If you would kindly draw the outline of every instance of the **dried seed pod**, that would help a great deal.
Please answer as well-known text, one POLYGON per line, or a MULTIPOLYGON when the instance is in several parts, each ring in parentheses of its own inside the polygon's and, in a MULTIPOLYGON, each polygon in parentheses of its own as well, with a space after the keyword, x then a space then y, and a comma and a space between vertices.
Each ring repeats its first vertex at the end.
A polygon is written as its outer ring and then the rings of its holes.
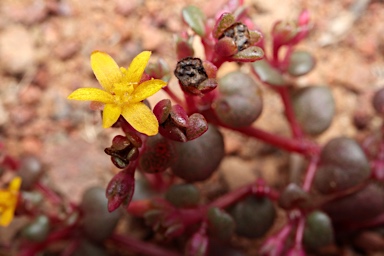
POLYGON ((250 46, 250 42, 251 42, 250 38, 250 34, 247 26, 241 22, 237 22, 235 23, 225 30, 220 38, 227 37, 232 38, 232 39, 237 47, 238 51, 241 51, 250 46))
POLYGON ((194 95, 201 95, 214 89, 218 84, 211 81, 204 83, 209 78, 206 72, 202 61, 198 58, 187 57, 179 61, 174 72, 175 75, 178 79, 182 90, 187 93, 194 95))

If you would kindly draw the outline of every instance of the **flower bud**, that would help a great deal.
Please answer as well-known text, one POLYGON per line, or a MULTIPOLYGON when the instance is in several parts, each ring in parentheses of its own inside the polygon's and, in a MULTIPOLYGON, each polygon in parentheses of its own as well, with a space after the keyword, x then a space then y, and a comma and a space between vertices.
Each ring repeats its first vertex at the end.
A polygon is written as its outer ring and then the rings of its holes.
POLYGON ((181 106, 177 105, 171 106, 171 102, 168 100, 162 100, 156 105, 154 109, 154 113, 160 124, 159 129, 159 133, 165 137, 172 140, 181 142, 185 142, 196 138, 200 136, 208 129, 208 125, 205 119, 201 114, 195 113, 188 117, 186 112, 181 106))
POLYGON ((112 163, 117 167, 121 169, 125 168, 129 165, 130 161, 133 161, 137 159, 139 155, 138 147, 141 147, 142 142, 138 136, 134 134, 126 133, 126 136, 118 135, 113 138, 112 142, 112 146, 108 148, 105 148, 104 152, 111 156, 112 163))
POLYGON ((281 45, 287 44, 297 35, 298 31, 298 27, 295 21, 277 21, 274 25, 272 30, 272 34, 274 42, 276 42, 276 44, 281 45))
POLYGON ((106 192, 106 196, 108 199, 108 211, 111 212, 115 210, 123 203, 126 207, 130 202, 134 193, 135 181, 134 176, 134 172, 121 171, 112 178, 107 187, 106 192))

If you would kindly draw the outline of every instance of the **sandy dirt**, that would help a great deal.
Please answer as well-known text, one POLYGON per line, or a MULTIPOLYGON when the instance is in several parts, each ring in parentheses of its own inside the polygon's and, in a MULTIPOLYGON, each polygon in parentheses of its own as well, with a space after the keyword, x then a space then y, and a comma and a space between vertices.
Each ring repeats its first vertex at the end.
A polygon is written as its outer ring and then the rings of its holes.
MULTIPOLYGON (((154 0, 111 1, 105 0, 83 1, 67 0, 0 0, 0 139, 5 145, 10 154, 19 157, 32 154, 38 156, 48 167, 47 177, 57 190, 67 195, 75 202, 79 200, 84 189, 92 185, 105 186, 113 175, 117 171, 103 151, 117 131, 101 129, 100 113, 90 110, 88 102, 69 102, 66 98, 75 88, 99 86, 90 67, 89 56, 95 49, 107 52, 122 66, 127 66, 135 55, 143 50, 152 50, 152 60, 163 57, 173 69, 176 63, 173 35, 187 27, 181 21, 180 11, 186 4, 193 4, 202 8, 209 15, 213 15, 223 1, 179 0, 158 1, 154 0)), ((382 1, 353 0, 334 1, 328 0, 286 0, 254 1, 248 0, 246 4, 253 19, 267 36, 275 20, 294 19, 304 7, 309 10, 314 28, 309 37, 300 44, 298 48, 310 50, 318 59, 315 71, 297 80, 298 86, 315 85, 330 85, 336 101, 336 115, 330 129, 316 139, 321 143, 332 137, 339 135, 356 136, 359 130, 353 125, 353 117, 357 115, 366 122, 368 129, 376 129, 379 123, 372 115, 373 111, 369 101, 372 92, 381 87, 384 81, 384 28, 382 24, 384 17, 384 5, 382 1)), ((233 132, 224 131, 226 142, 226 152, 232 156, 224 160, 215 179, 223 178, 230 189, 240 186, 259 176, 263 177, 270 185, 281 186, 286 183, 281 172, 287 168, 289 157, 285 152, 271 150, 264 144, 255 140, 249 140, 233 132), (259 152, 272 152, 265 156, 259 152)), ((263 88, 265 108, 261 117, 255 124, 272 132, 289 136, 289 129, 284 118, 282 105, 277 96, 267 88, 263 88)), ((161 92, 150 101, 155 102, 167 96, 161 92)), ((235 67, 229 65, 222 68, 221 74, 235 67)), ((177 90, 176 80, 173 76, 170 86, 177 90)))

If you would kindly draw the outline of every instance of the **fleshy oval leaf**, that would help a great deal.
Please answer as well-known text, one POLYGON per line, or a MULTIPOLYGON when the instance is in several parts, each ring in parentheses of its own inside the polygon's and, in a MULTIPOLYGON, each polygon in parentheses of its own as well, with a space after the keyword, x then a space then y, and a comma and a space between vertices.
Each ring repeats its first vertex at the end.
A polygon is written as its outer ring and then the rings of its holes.
POLYGON ((255 62, 262 59, 264 56, 264 52, 260 47, 256 46, 252 46, 240 51, 231 57, 232 62, 233 61, 242 62, 255 62))
POLYGON ((301 76, 306 74, 313 70, 314 66, 315 68, 316 61, 313 55, 308 52, 304 51, 297 51, 293 53, 292 53, 289 64, 288 69, 288 73, 293 76, 301 76))
POLYGON ((274 86, 283 86, 287 85, 282 75, 278 70, 274 68, 265 60, 259 60, 261 61, 254 62, 252 65, 253 70, 254 70, 261 81, 274 86))
POLYGON ((206 19, 204 14, 198 7, 190 5, 184 8, 183 7, 182 14, 183 20, 189 25, 194 32, 200 36, 204 36, 205 34, 205 19, 206 19))
POLYGON ((313 135, 317 135, 323 132, 328 129, 332 122, 335 112, 335 103, 331 92, 329 88, 324 86, 312 86, 298 90, 293 96, 293 105, 295 114, 300 125, 306 133, 313 135))

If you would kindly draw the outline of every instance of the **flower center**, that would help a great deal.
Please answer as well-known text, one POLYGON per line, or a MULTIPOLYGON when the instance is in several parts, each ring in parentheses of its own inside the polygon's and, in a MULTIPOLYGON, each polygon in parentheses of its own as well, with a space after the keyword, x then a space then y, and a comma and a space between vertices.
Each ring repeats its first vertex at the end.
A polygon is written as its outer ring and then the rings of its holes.
POLYGON ((118 83, 114 85, 114 90, 112 94, 114 95, 115 103, 116 104, 120 106, 127 104, 129 104, 131 100, 131 95, 134 90, 134 86, 133 83, 118 83))

